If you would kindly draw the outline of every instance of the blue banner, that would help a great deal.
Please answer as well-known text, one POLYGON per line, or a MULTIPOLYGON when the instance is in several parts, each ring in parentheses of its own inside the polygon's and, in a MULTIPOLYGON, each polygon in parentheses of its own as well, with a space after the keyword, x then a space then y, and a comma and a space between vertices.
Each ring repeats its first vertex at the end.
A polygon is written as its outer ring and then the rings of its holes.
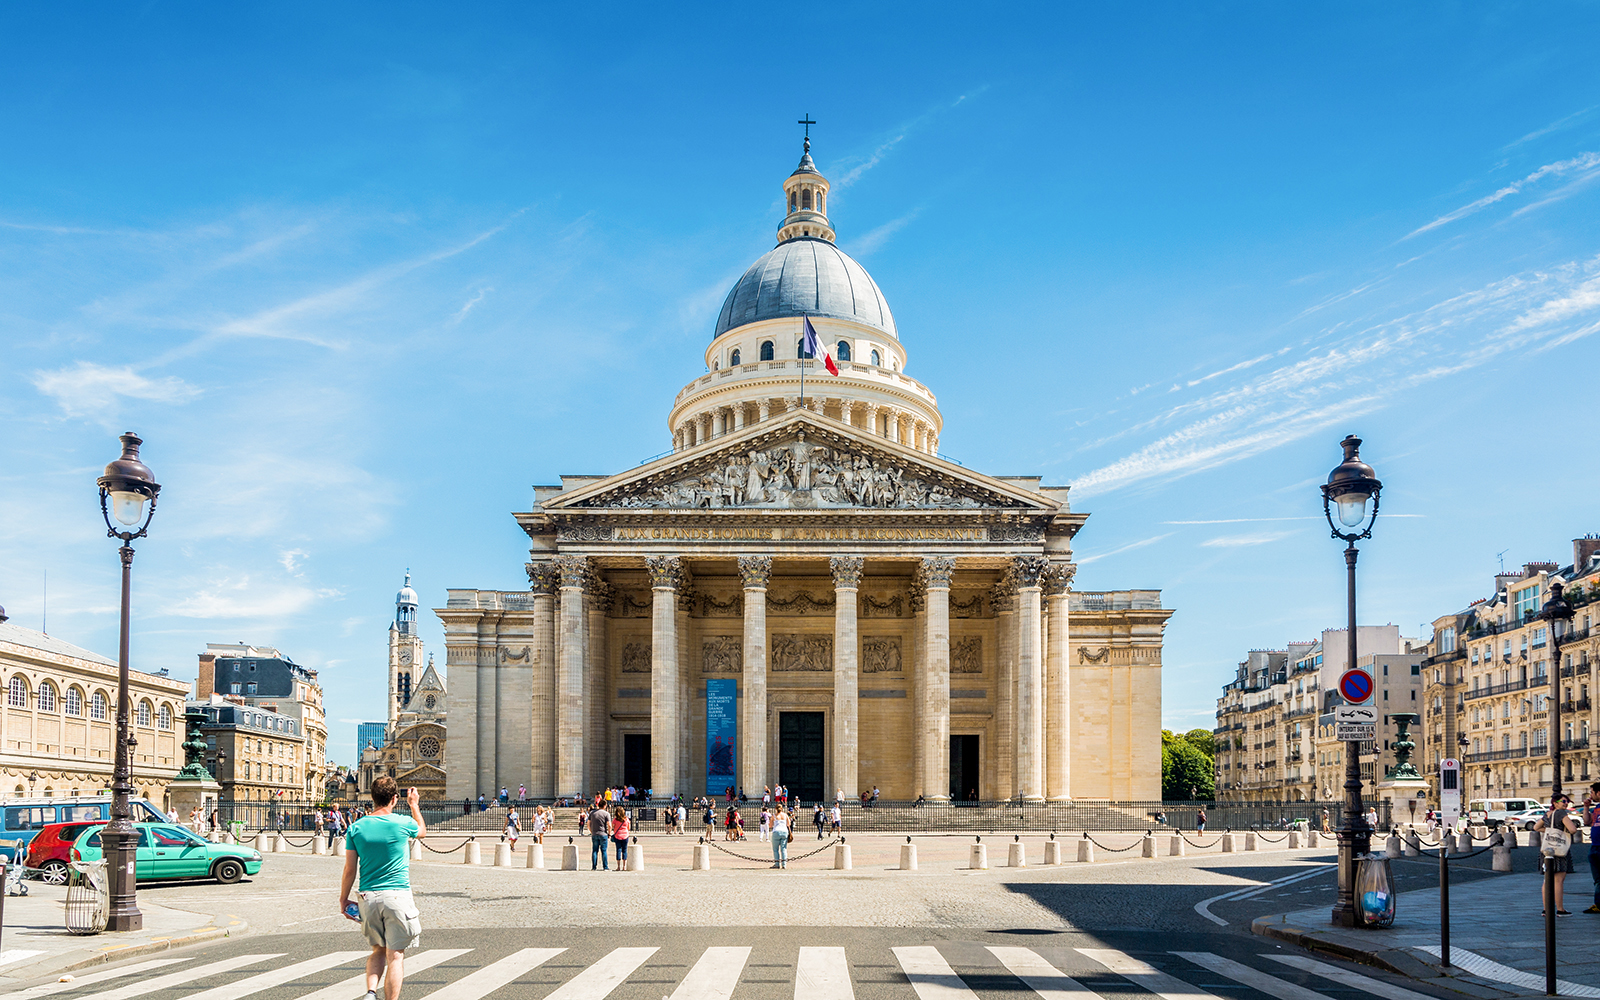
POLYGON ((707 776, 706 795, 719 798, 729 786, 736 786, 737 704, 737 681, 733 679, 708 679, 706 691, 707 776))

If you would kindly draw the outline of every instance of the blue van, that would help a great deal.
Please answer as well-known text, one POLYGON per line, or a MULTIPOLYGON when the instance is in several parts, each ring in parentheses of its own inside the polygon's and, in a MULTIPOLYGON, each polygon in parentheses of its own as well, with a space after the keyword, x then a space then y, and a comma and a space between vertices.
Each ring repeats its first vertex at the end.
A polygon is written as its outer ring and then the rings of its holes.
MULTIPOLYGON (((23 849, 46 824, 61 822, 109 822, 111 815, 112 796, 102 795, 56 798, 23 798, 0 800, 0 841, 16 842, 23 849)), ((130 797, 131 818, 135 822, 171 822, 170 818, 146 800, 138 797, 130 797)))

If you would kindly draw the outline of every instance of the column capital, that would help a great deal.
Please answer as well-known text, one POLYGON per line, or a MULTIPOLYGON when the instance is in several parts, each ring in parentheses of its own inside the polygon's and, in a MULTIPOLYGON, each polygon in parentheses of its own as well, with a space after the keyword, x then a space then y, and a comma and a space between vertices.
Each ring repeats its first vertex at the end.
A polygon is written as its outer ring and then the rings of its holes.
POLYGON ((559 571, 556 565, 547 561, 531 561, 525 564, 525 569, 529 580, 531 592, 538 595, 552 595, 558 584, 559 571))
POLYGON ((1033 588, 1039 586, 1041 577, 1047 568, 1048 562, 1047 558, 1041 555, 1029 555, 1014 556, 1012 562, 1011 567, 1015 574, 1019 588, 1033 588))
POLYGON ((1014 587, 1007 585, 1006 580, 1003 580, 990 589, 990 598, 993 609, 996 614, 1008 613, 1014 611, 1016 596, 1014 587))
POLYGON ((771 556, 740 556, 738 560, 739 571, 744 588, 749 589, 759 588, 764 589, 769 585, 773 560, 771 556))
POLYGON ((931 556, 922 559, 918 568, 918 575, 922 578, 924 587, 932 589, 949 589, 956 562, 953 557, 931 556))
POLYGON ((1076 563, 1064 561, 1052 561, 1048 566, 1042 577, 1042 584, 1046 597, 1058 597, 1066 594, 1075 575, 1077 567, 1076 563))
POLYGON ((646 557, 647 568, 653 589, 673 590, 679 586, 682 569, 682 561, 680 557, 667 555, 646 557))
POLYGON ((859 587, 864 565, 864 558, 856 555, 839 555, 830 558, 830 567, 832 572, 835 589, 855 589, 859 587))
POLYGON ((565 588, 584 588, 589 574, 589 557, 578 555, 562 555, 556 557, 554 562, 560 577, 560 587, 565 588))

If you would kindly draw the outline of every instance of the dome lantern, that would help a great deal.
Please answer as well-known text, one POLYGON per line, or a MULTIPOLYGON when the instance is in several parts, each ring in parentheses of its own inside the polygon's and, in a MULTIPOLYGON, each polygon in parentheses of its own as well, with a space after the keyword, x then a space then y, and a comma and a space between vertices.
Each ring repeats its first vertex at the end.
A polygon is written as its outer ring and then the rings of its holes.
POLYGON ((816 168, 811 156, 809 137, 805 137, 803 155, 798 166, 783 183, 787 213, 778 230, 777 237, 780 243, 799 238, 814 238, 832 242, 837 238, 826 214, 826 204, 830 183, 816 168))

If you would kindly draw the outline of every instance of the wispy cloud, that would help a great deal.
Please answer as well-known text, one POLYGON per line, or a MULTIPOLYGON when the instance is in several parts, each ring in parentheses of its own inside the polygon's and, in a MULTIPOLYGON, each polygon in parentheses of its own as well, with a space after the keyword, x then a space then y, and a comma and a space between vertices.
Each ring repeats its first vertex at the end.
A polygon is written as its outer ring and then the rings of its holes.
POLYGON ((302 549, 296 548, 280 552, 279 563, 284 566, 285 570, 291 573, 295 573, 310 553, 302 549))
POLYGON ((884 160, 901 143, 910 135, 929 124, 942 114, 961 105, 987 89, 987 84, 946 103, 942 103, 890 130, 890 136, 881 142, 864 159, 850 167, 831 184, 832 189, 841 190, 849 187, 884 160))
POLYGON ((1169 537, 1173 534, 1169 532, 1135 541, 1104 552, 1094 554, 1080 558, 1075 561, 1080 565, 1086 565, 1113 556, 1155 544, 1169 537))
POLYGON ((1204 547, 1221 547, 1225 548, 1254 546, 1268 544, 1289 537, 1296 532, 1290 531, 1264 531, 1255 533, 1214 537, 1199 543, 1204 547))
POLYGON ((36 372, 31 381, 42 394, 53 397, 66 416, 106 420, 113 416, 123 398, 165 403, 183 403, 199 395, 199 390, 176 377, 150 378, 140 374, 131 366, 111 367, 80 361, 75 365, 53 371, 36 372))
POLYGON ((880 225, 847 244, 848 249, 854 256, 865 256, 877 250, 901 229, 912 221, 920 214, 921 207, 880 225))
POLYGON ((481 289, 470 299, 464 303, 451 319, 451 323, 460 323, 474 307, 483 301, 487 294, 493 291, 493 287, 486 287, 481 289))
POLYGON ((1291 348, 1287 346, 1277 351, 1263 354, 1255 358, 1239 362, 1231 366, 1211 373, 1188 382, 1187 387, 1193 387, 1225 375, 1244 370, 1288 352, 1291 348))
POLYGON ((284 585, 256 582, 248 575, 213 581, 166 608, 166 613, 178 616, 211 620, 230 619, 257 621, 283 618, 306 611, 318 600, 339 596, 340 592, 334 589, 316 589, 300 585, 284 585))
POLYGON ((1575 174, 1584 175, 1600 169, 1600 152, 1584 152, 1575 157, 1542 166, 1525 177, 1501 188, 1491 194, 1437 218, 1406 235, 1407 239, 1463 218, 1518 193, 1528 186, 1549 177, 1560 177, 1575 174))

